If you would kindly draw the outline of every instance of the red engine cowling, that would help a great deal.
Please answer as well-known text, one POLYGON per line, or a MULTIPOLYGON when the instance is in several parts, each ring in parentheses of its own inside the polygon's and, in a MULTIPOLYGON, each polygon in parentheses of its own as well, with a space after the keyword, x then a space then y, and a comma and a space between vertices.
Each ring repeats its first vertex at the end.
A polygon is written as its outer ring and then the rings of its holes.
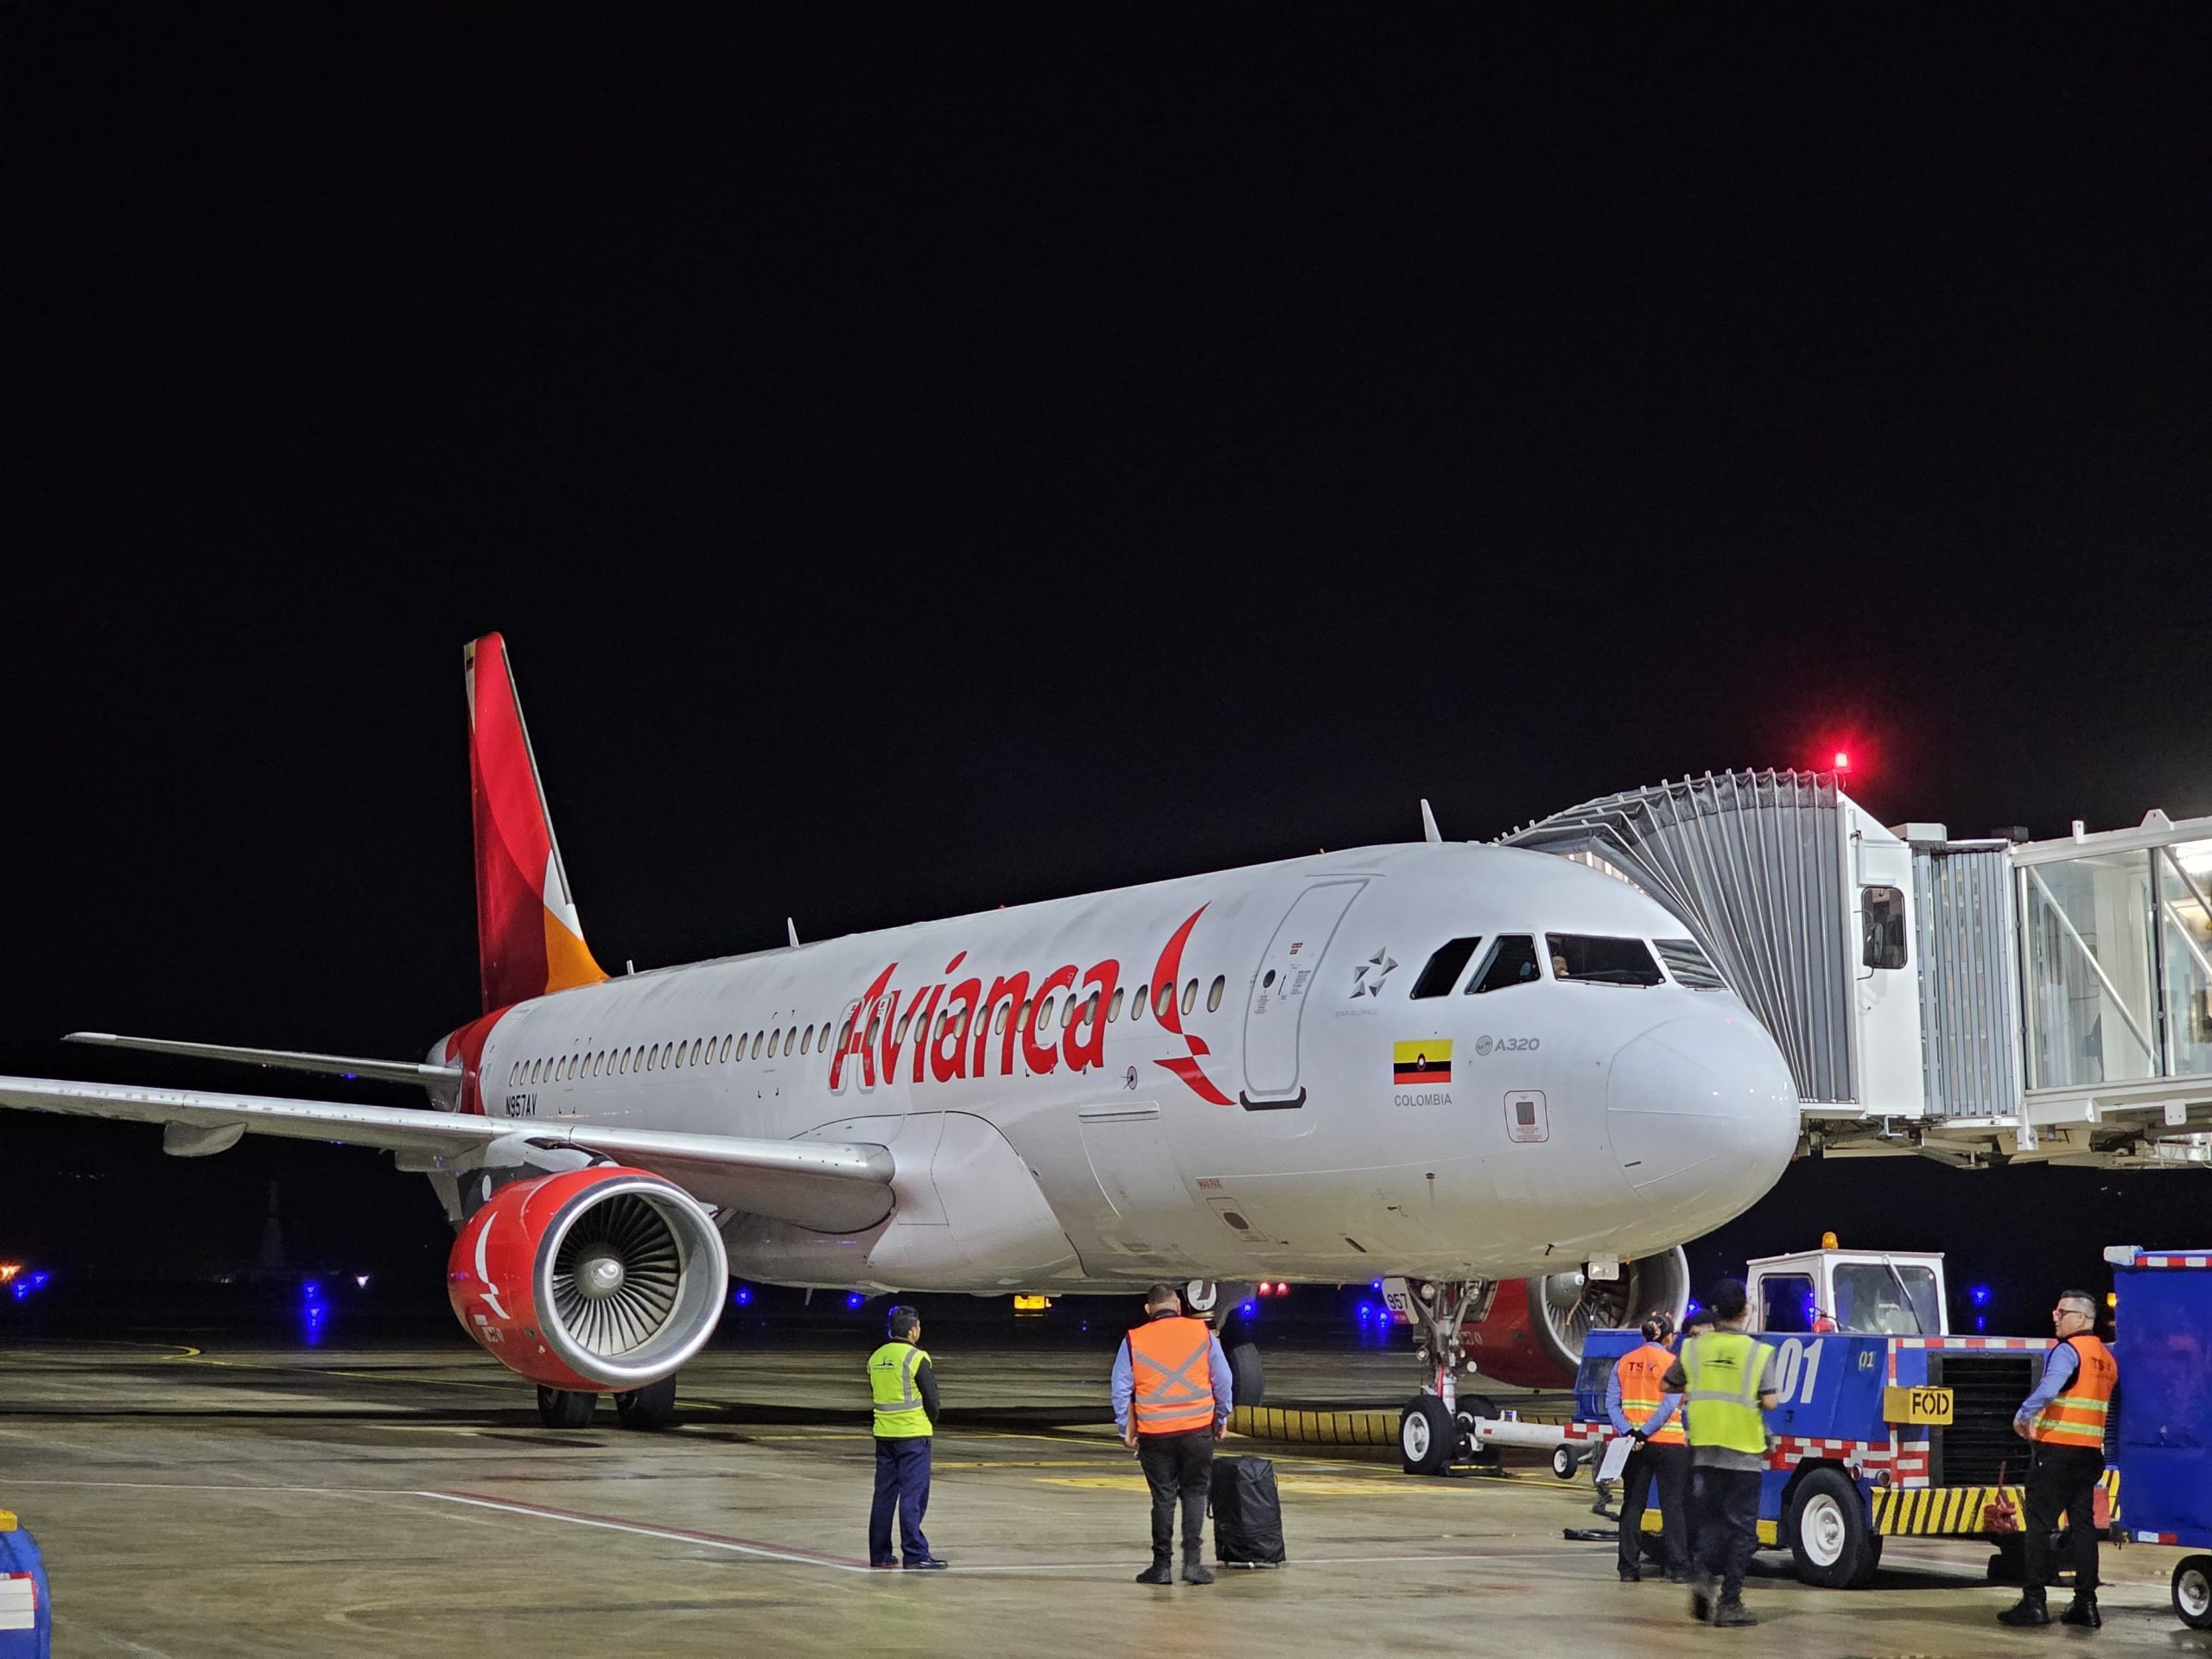
POLYGON ((581 1391, 632 1390, 671 1375, 702 1347, 719 1322, 728 1281, 727 1253, 713 1220, 690 1195, 662 1178, 633 1168, 601 1166, 516 1181, 499 1189, 463 1225, 448 1259, 448 1298, 464 1329, 495 1358, 525 1378, 547 1387, 581 1391))
POLYGON ((1469 1357, 1477 1362, 1478 1375, 1509 1384, 1540 1389, 1573 1387, 1586 1338, 1591 1330, 1635 1325, 1650 1310, 1666 1310, 1679 1322, 1687 1309, 1689 1280, 1686 1253, 1680 1249, 1624 1264, 1622 1278, 1611 1281, 1587 1280, 1578 1271, 1500 1282, 1486 1317, 1462 1332, 1469 1357))

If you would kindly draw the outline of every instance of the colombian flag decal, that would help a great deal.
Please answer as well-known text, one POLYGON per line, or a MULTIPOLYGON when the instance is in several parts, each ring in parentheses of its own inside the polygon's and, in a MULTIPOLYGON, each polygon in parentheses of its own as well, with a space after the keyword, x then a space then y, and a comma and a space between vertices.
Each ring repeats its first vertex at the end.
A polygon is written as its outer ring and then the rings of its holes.
POLYGON ((1398 1042, 1394 1045, 1393 1081, 1400 1084, 1425 1084, 1450 1083, 1452 1042, 1448 1039, 1428 1039, 1424 1041, 1398 1042))

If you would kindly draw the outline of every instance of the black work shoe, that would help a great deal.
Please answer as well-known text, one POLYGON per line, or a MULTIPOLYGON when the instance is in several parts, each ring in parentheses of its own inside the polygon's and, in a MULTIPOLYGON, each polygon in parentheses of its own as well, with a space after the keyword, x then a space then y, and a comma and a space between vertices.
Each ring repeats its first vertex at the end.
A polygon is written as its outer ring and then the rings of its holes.
POLYGON ((1738 1599, 1724 1599, 1717 1605, 1712 1622, 1716 1628, 1733 1628, 1755 1626, 1759 1621, 1738 1599))
POLYGON ((1700 1571, 1693 1577, 1689 1613, 1694 1621, 1703 1623, 1710 1621, 1713 1609, 1713 1582, 1710 1576, 1700 1571))
POLYGON ((1170 1564, 1165 1560, 1157 1560, 1136 1576, 1135 1583, 1157 1586, 1173 1586, 1173 1575, 1170 1564))
POLYGON ((1686 1569, 1669 1569, 1666 1573, 1666 1582, 1675 1585, 1688 1585, 1694 1582, 1694 1575, 1686 1569))
POLYGON ((2102 1621, 2094 1592, 2077 1592, 2068 1608, 2059 1619, 2062 1624, 2091 1629, 2101 1629, 2102 1621))
POLYGON ((1641 1581, 1642 1573, 1637 1570, 1624 1570, 1618 1573, 1619 1581, 1624 1584, 1637 1583, 1641 1581))
POLYGON ((933 1555, 925 1555, 921 1557, 909 1557, 903 1561, 902 1566, 906 1570, 944 1570, 949 1567, 949 1561, 933 1555))
POLYGON ((2024 1594, 2018 1603, 1996 1615, 1999 1623, 2014 1627, 2037 1627, 2048 1625, 2050 1621, 2044 1600, 2039 1597, 2031 1598, 2024 1594))
POLYGON ((1182 1565, 1181 1574, 1184 1582, 1194 1585, 1207 1585, 1216 1582, 1215 1573, 1198 1558, 1185 1558, 1182 1565))

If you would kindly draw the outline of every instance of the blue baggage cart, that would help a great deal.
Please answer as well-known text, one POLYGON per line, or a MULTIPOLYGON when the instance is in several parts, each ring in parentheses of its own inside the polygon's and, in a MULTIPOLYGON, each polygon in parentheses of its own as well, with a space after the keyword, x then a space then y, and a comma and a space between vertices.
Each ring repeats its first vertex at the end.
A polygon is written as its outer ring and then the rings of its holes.
POLYGON ((51 1640, 51 1616, 45 1572, 35 1541, 13 1513, 0 1510, 0 1659, 48 1659, 51 1640))
MULTIPOLYGON (((2212 1551, 2212 1250, 2151 1250, 2120 1246, 2105 1253, 2114 1270, 2119 1368, 2117 1453, 2125 1509, 2121 1529, 2130 1541, 2212 1551)), ((2171 1595, 2176 1614, 2192 1629, 2212 1629, 2212 1553, 2183 1557, 2172 1573, 2171 1595)))

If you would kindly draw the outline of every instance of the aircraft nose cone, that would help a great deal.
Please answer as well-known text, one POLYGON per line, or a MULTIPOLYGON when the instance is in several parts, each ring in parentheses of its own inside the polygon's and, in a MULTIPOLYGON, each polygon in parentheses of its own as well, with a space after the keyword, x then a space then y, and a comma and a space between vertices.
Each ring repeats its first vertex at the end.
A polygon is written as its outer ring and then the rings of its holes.
POLYGON ((1624 1175, 1640 1198, 1682 1219, 1684 1236, 1694 1236, 1738 1215, 1765 1193, 1783 1173, 1796 1145, 1800 1113, 1796 1090, 1786 1064, 1771 1039, 1748 1014, 1716 1014, 1670 1020, 1630 1040, 1613 1058, 1608 1084, 1608 1122, 1624 1175))

